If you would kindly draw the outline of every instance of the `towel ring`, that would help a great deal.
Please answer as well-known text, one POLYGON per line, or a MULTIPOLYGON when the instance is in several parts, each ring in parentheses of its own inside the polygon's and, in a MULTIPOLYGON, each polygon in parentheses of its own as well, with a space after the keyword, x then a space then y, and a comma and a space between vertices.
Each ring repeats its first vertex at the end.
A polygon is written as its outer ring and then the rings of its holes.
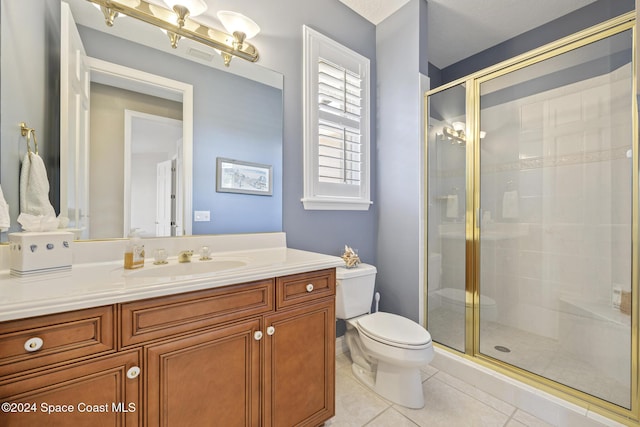
POLYGON ((30 157, 31 157, 32 152, 30 144, 31 137, 33 136, 33 138, 35 149, 35 154, 38 154, 38 146, 35 131, 35 129, 27 127, 26 123, 25 122, 21 122, 20 124, 21 128, 21 135, 27 137, 27 150, 30 157))

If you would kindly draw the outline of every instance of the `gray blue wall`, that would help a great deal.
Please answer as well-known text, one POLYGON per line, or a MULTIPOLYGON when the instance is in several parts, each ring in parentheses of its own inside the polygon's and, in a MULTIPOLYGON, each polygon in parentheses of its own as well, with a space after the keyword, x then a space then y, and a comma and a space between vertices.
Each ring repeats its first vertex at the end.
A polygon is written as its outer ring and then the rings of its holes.
POLYGON ((377 201, 373 195, 373 206, 367 211, 305 211, 300 200, 303 196, 303 118, 302 73, 302 25, 305 24, 370 59, 371 63, 371 127, 372 179, 371 194, 376 195, 376 82, 376 59, 375 26, 336 0, 313 1, 309 0, 276 0, 268 2, 255 2, 247 13, 261 26, 262 31, 254 41, 261 54, 260 64, 284 74, 284 166, 283 199, 283 222, 289 247, 338 255, 346 244, 358 249, 362 260, 371 263, 376 263, 376 223, 377 201))
MULTIPOLYGON (((19 213, 19 199, 18 195, 20 163, 26 151, 26 139, 20 135, 19 122, 26 122, 28 126, 36 129, 40 152, 46 164, 52 188, 58 188, 59 176, 54 165, 58 163, 59 141, 59 88, 60 68, 59 62, 60 46, 60 4, 56 2, 37 0, 10 1, 2 0, 1 25, 3 29, 11 29, 3 35, 1 42, 1 68, 0 139, 2 146, 0 170, 0 182, 5 197, 10 207, 10 215, 14 223, 19 213)), ((51 202, 57 210, 59 204, 58 197, 54 197, 51 202)), ((12 227, 11 231, 19 231, 19 227, 12 227)), ((6 241, 6 234, 2 233, 2 241, 6 241)))
POLYGON ((378 84, 378 105, 377 116, 378 138, 377 188, 376 199, 378 203, 377 261, 378 273, 376 286, 381 295, 380 310, 401 314, 417 321, 419 317, 419 286, 421 282, 421 239, 420 224, 422 220, 421 194, 422 184, 421 107, 420 72, 427 73, 425 26, 426 22, 427 4, 425 0, 411 0, 408 4, 378 25, 376 33, 378 84))

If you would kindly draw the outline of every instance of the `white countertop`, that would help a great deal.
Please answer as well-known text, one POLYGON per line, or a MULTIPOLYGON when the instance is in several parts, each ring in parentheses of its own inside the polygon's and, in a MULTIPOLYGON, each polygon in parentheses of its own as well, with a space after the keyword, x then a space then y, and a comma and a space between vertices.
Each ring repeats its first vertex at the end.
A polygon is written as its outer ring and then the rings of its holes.
POLYGON ((211 254, 212 261, 201 261, 194 255, 192 263, 199 271, 203 268, 195 265, 209 263, 214 267, 216 261, 239 260, 245 265, 207 273, 183 274, 176 276, 155 275, 163 268, 169 271, 178 263, 175 256, 169 258, 169 264, 156 266, 148 257, 144 268, 135 270, 124 270, 122 261, 84 263, 74 265, 71 271, 26 278, 11 277, 8 270, 0 270, 0 321, 11 320, 161 296, 206 289, 339 266, 345 263, 338 257, 282 247, 268 247, 266 248, 229 251, 217 251, 211 254))

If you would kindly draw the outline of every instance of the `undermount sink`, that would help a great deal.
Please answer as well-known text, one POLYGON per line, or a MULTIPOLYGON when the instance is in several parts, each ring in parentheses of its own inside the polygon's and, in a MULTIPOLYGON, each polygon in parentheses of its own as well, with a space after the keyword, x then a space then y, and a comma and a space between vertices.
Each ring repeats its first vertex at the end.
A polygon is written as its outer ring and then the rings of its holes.
POLYGON ((214 260, 202 261, 197 260, 186 263, 171 263, 164 265, 151 265, 147 264, 144 268, 126 273, 126 277, 173 277, 199 275, 233 269, 246 266, 248 262, 241 260, 214 260))

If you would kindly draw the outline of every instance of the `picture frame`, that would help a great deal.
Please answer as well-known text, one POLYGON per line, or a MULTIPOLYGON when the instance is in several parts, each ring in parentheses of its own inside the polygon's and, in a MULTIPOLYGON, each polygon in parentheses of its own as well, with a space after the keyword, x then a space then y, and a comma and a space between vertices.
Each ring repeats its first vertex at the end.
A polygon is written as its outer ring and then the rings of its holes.
POLYGON ((216 192, 222 192, 270 196, 273 194, 273 167, 269 165, 244 161, 233 159, 218 157, 216 164, 216 192))

